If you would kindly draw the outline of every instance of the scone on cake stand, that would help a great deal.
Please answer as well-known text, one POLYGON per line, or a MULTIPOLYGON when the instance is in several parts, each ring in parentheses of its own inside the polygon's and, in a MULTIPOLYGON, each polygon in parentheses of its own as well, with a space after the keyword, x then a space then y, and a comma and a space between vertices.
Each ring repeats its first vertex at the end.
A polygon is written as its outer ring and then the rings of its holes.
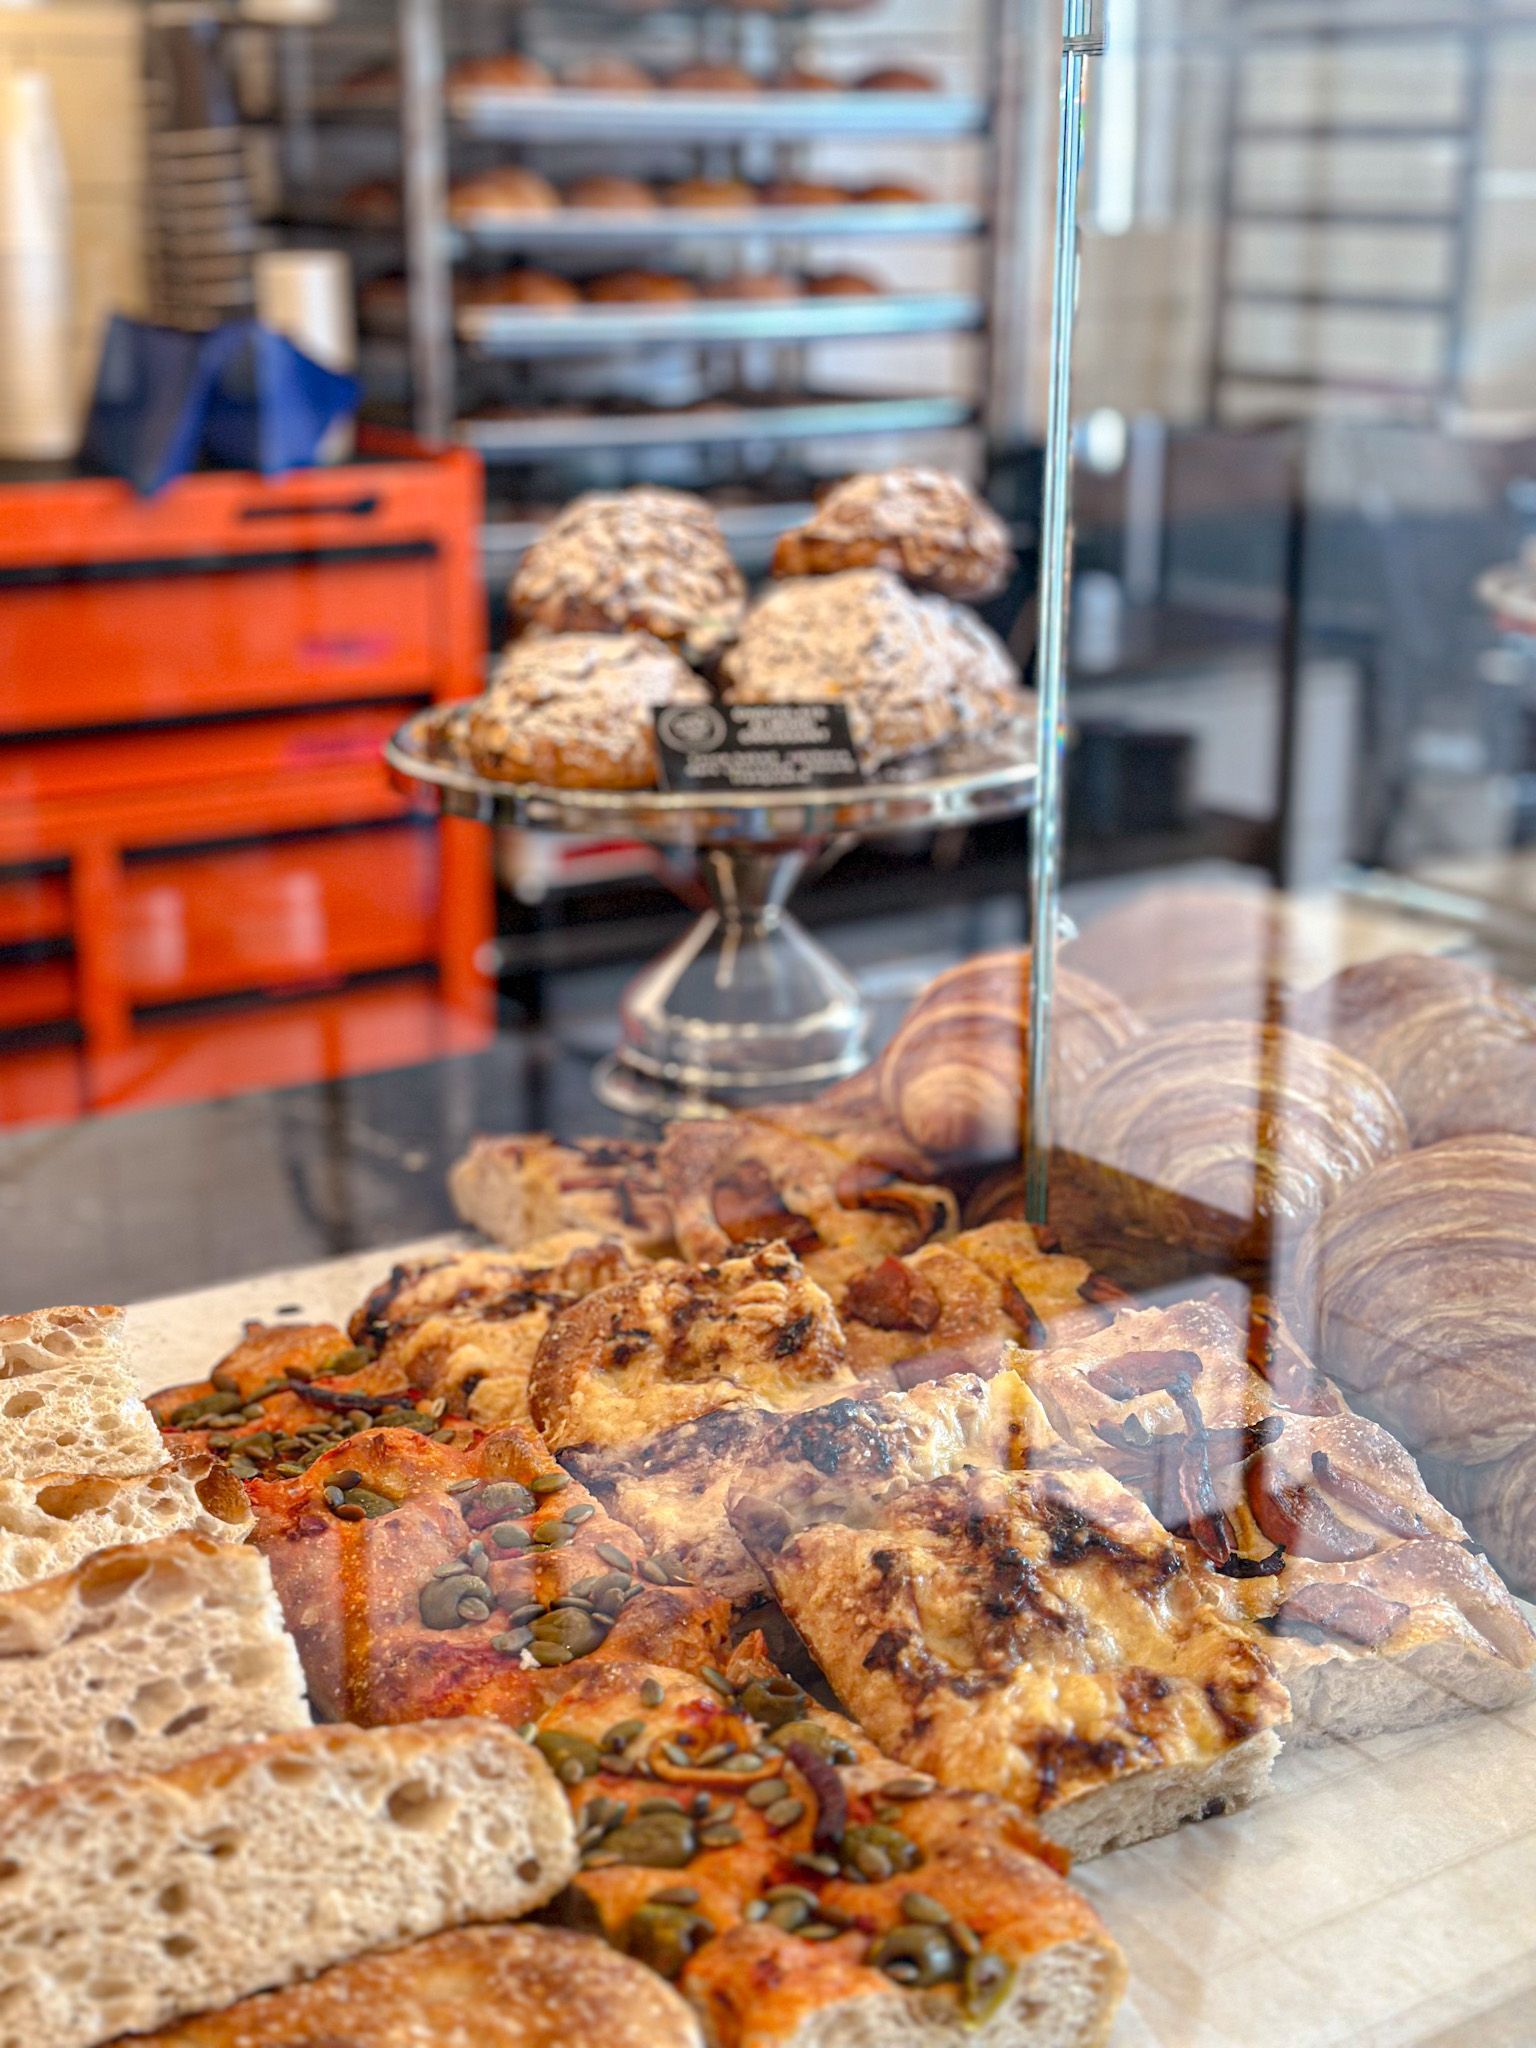
POLYGON ((787 910, 802 874, 862 839, 1019 813, 1032 805, 1037 769, 1032 703, 1004 646, 954 596, 982 594, 1007 564, 1006 535, 962 485, 921 471, 841 485, 802 533, 791 571, 752 606, 708 506, 684 493, 643 488, 575 500, 528 550, 508 593, 520 629, 481 699, 415 714, 385 752, 396 776, 434 788, 445 812, 526 830, 638 840, 662 850, 679 895, 707 906, 690 931, 634 978, 620 1004, 620 1043, 594 1076, 599 1099, 625 1114, 654 1119, 716 1115, 751 1102, 804 1098, 866 1062, 866 1006, 854 981, 787 910), (721 704, 841 704, 866 780, 853 786, 658 790, 653 718, 660 709, 725 725, 721 704))

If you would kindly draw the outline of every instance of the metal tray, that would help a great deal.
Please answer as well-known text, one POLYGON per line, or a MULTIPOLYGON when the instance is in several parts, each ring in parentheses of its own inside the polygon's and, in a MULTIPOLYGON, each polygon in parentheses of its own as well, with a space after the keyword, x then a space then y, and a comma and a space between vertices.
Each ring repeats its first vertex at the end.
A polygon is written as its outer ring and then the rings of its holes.
POLYGON ((504 460, 577 450, 774 441, 870 433, 937 431, 963 428, 975 422, 975 407, 964 399, 946 395, 809 397, 789 403, 721 406, 705 411, 662 411, 634 414, 593 414, 545 419, 467 419, 458 423, 457 438, 486 457, 504 460))
POLYGON ((770 847, 849 834, 859 837, 971 823, 990 816, 1015 814, 1032 800, 1038 762, 1032 725, 982 743, 964 744, 854 788, 719 793, 578 790, 495 782, 436 754, 433 741, 453 707, 436 706, 412 714, 385 746, 385 761, 402 787, 425 784, 436 792, 443 811, 485 822, 589 836, 620 835, 663 847, 770 847))
POLYGON ((595 306, 562 314, 511 307, 466 307, 455 316, 459 338, 489 354, 530 356, 593 352, 645 344, 815 340, 824 338, 913 335, 974 330, 984 322, 984 305, 979 297, 961 292, 757 302, 702 301, 683 305, 595 306))
POLYGON ((853 236, 926 238, 971 236, 981 231, 985 218, 977 208, 962 204, 850 204, 833 206, 764 206, 736 209, 684 208, 661 205, 641 211, 567 207, 547 214, 485 211, 453 219, 458 238, 476 247, 554 249, 595 244, 651 244, 688 239, 812 238, 853 236))
POLYGON ((988 104, 977 96, 919 92, 827 92, 695 93, 662 89, 646 94, 591 92, 563 88, 535 91, 480 86, 448 88, 450 116, 471 133, 504 139, 538 141, 586 139, 707 137, 892 136, 952 137, 983 132, 988 124, 988 104))

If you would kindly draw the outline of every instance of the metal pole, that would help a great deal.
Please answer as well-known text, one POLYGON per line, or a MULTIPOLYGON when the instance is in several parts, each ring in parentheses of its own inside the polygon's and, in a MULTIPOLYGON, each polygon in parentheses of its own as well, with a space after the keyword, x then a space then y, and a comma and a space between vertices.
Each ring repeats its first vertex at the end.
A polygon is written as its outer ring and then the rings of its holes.
POLYGON ((1087 57, 1103 50, 1103 16, 1095 0, 1064 0, 1058 176, 1052 282, 1051 337, 1039 579, 1039 633, 1037 667, 1040 767, 1037 804, 1034 812, 1030 886, 1032 965, 1030 984, 1025 1150, 1026 1211, 1031 1221, 1046 1220, 1052 1142, 1051 1041, 1060 878, 1066 734, 1064 694, 1071 549, 1071 362, 1077 291, 1077 209, 1083 149, 1087 57))
POLYGON ((439 444, 449 438, 455 411, 455 375, 451 261, 446 227, 447 147, 443 102, 444 70, 440 0, 398 0, 398 21, 402 151, 402 179, 408 291, 408 320, 413 429, 425 440, 439 444))

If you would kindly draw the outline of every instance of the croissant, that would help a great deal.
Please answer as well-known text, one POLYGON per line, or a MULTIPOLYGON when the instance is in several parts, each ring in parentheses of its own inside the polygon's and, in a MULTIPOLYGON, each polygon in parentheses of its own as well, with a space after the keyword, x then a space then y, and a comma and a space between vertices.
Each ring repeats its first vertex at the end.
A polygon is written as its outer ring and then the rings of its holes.
MULTIPOLYGON (((1002 1159, 1017 1154, 1021 1146, 1031 959, 1029 948, 980 956, 940 976, 910 1011, 880 1063, 880 1089, 885 1106, 921 1150, 950 1157, 1002 1159)), ((1143 1026, 1118 998, 1082 976, 1060 971, 1056 984, 1053 1049, 1056 1086, 1064 1090, 1076 1084, 1139 1034, 1143 1026)))
POLYGON ((1450 958, 1403 953, 1344 969, 1303 998, 1294 1021, 1299 1027, 1329 1040, 1377 1072, 1397 1097, 1416 1145, 1470 1132, 1516 1130, 1536 1135, 1536 998, 1499 976, 1450 958))
POLYGON ((1518 1136, 1469 1135, 1420 1149, 1379 1167, 1315 1222, 1299 1249, 1292 1281, 1299 1314, 1325 1369, 1414 1450, 1468 1465, 1505 1458, 1536 1437, 1536 1140, 1518 1136))
POLYGON ((1333 1047, 1280 1026, 1230 1021, 1170 1027, 1131 1044, 1090 1076, 1064 1120, 1062 1139, 1076 1177, 1098 1197, 1100 1227, 1158 1241, 1217 1263, 1247 1268, 1272 1266, 1311 1216, 1377 1165, 1407 1148, 1406 1127, 1391 1093, 1373 1073, 1333 1047))
POLYGON ((1156 886, 1098 916, 1062 953, 1063 964, 1111 989, 1153 1026, 1229 1017, 1289 1023, 1294 991, 1310 986, 1333 967, 1337 958, 1330 929, 1281 892, 1256 887, 1178 884, 1156 886))

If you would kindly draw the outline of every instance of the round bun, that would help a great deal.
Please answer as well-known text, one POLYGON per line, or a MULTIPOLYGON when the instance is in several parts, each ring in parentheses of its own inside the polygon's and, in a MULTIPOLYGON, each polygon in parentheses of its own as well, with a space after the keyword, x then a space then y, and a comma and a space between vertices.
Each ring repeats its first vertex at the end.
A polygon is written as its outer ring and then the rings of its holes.
POLYGON ((1473 1465, 1507 1456, 1536 1437, 1536 1140, 1520 1136, 1473 1135, 1443 1141, 1382 1165, 1319 1217, 1299 1250, 1293 1282, 1299 1312, 1313 1333, 1320 1365, 1413 1450, 1473 1465))
POLYGON ((991 596, 1005 586, 1013 565, 1011 542, 1001 519, 958 478, 933 469, 902 468, 850 477, 827 492, 808 523, 781 536, 772 559, 775 576, 823 575, 873 564, 893 570, 915 585, 969 601, 991 596))
POLYGON ((564 311, 579 307, 582 301, 580 291, 568 280, 550 272, 531 267, 523 267, 488 277, 462 279, 456 293, 459 304, 486 306, 506 305, 564 311))
POLYGON ((787 178, 772 181, 762 188, 761 199, 763 204, 784 207, 842 206, 848 202, 850 195, 847 189, 837 184, 800 179, 787 178))
POLYGON ((508 589, 509 606, 519 622, 551 632, 645 631, 670 644, 708 652, 734 631, 745 603, 745 587, 709 506, 686 493, 647 486, 611 494, 587 493, 565 508, 528 549, 508 589))
POLYGON ((665 82, 673 90, 702 93, 755 93, 761 89, 759 81, 740 66, 728 63, 698 63, 686 67, 672 74, 665 82))
POLYGON ((1271 1264, 1277 1251, 1288 1256, 1308 1220, 1380 1164, 1406 1149, 1407 1133, 1398 1105, 1377 1076, 1332 1046, 1280 1026, 1226 1021, 1173 1027, 1145 1036, 1100 1067, 1065 1108, 1060 1138, 1098 1189, 1103 1214, 1116 1228, 1242 1268, 1271 1264))
POLYGON ((1536 997, 1499 976, 1453 959, 1404 952, 1346 968, 1301 1000, 1294 1020, 1298 1026, 1338 1045, 1378 1073, 1398 1097, 1415 1145, 1479 1131, 1517 1131, 1536 1137, 1536 997))
POLYGON ((465 724, 467 750, 478 773, 498 780, 570 788, 626 790, 655 786, 656 766, 651 719, 653 708, 672 703, 708 703, 708 688, 672 651, 645 634, 558 634, 533 636, 514 643, 503 655, 487 692, 470 707, 465 724))
POLYGON ((907 66, 888 66, 872 70, 858 80, 858 89, 863 91, 903 93, 908 92, 933 92, 939 90, 939 80, 930 72, 907 66))
POLYGON ((758 201, 757 189, 747 182, 733 178, 711 178, 697 177, 678 181, 665 188, 663 196, 667 205, 678 208, 735 210, 754 207, 758 201))
POLYGON ((882 181, 863 187, 854 195, 860 203, 894 205, 925 205, 933 203, 931 190, 918 185, 893 181, 882 181))
POLYGON ((653 76, 641 66, 626 58, 615 55, 600 55, 585 60, 564 71, 561 82, 569 89, 592 92, 647 93, 655 90, 656 82, 653 76))
POLYGON ((400 217, 401 189, 398 180, 379 178, 363 182, 349 189, 339 203, 339 210, 349 220, 367 224, 391 225, 400 217))
POLYGON ((572 208, 625 211, 652 211, 658 205, 654 189, 642 181, 612 174, 594 174, 576 180, 565 189, 565 206, 572 208))
POLYGON ((449 214, 452 219, 462 220, 486 213, 509 214, 547 214, 558 210, 561 203, 557 189, 538 172, 519 165, 504 165, 480 175, 460 181, 453 186, 449 199, 449 214))
POLYGON ((450 89, 490 87, 502 90, 542 90, 552 88, 555 83, 552 73, 535 58, 513 52, 461 60, 452 67, 448 81, 450 89))
POLYGON ((844 298, 882 296, 886 288, 869 274, 851 270, 839 270, 809 275, 805 281, 805 289, 808 295, 815 297, 844 298))
POLYGON ((802 290, 799 280, 791 276, 775 273, 760 272, 737 274, 708 282, 702 289, 706 298, 722 300, 788 301, 800 297, 802 290))
POLYGON ((1304 915, 1288 896, 1260 885, 1165 884, 1150 888, 1093 920, 1063 954, 1066 964, 1114 989, 1152 1024, 1233 1016, 1251 1020, 1285 1021, 1293 1001, 1291 991, 1317 981, 1336 963, 1332 934, 1304 915))
POLYGON ((974 618, 961 619, 943 599, 918 597, 886 569, 866 569, 772 585, 748 614, 722 667, 728 700, 741 703, 838 701, 846 704, 852 737, 866 768, 873 770, 895 759, 931 750, 979 729, 980 707, 987 701, 1021 712, 1033 701, 1019 687, 1017 671, 1001 644, 974 618))
MULTIPOLYGON (((884 1107, 922 1151, 969 1160, 997 1160, 1016 1156, 1024 1138, 1024 1077, 1027 1070, 1031 951, 1026 947, 979 956, 941 975, 910 1010, 879 1063, 879 1088, 884 1107)), ((1077 975, 1057 974, 1054 1050, 1056 1087, 1072 1090, 1143 1031, 1138 1019, 1108 991, 1077 975)))
POLYGON ((844 89, 841 80, 807 66, 792 65, 780 73, 773 82, 775 90, 797 93, 816 92, 837 92, 844 89))
POLYGON ((693 302, 699 295, 691 280, 675 274, 630 268, 600 276, 590 281, 584 290, 588 302, 599 304, 676 304, 693 302))

